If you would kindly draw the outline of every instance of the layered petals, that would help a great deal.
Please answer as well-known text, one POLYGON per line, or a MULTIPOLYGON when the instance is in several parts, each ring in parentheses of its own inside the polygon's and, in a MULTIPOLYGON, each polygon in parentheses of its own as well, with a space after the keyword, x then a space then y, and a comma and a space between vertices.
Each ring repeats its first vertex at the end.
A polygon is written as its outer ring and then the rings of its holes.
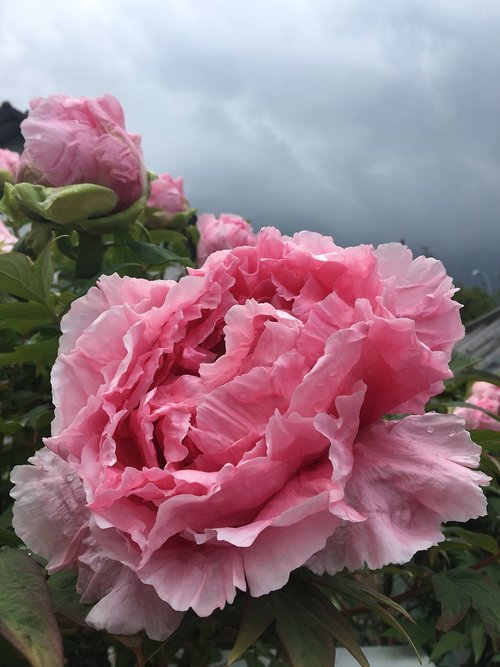
POLYGON ((474 471, 479 456, 457 416, 424 414, 424 406, 450 375, 448 364, 452 342, 463 334, 450 282, 438 262, 414 259, 403 246, 341 248, 328 238, 306 231, 289 238, 271 228, 209 255, 204 264, 177 283, 105 276, 83 297, 75 301, 63 321, 59 356, 51 372, 56 416, 44 451, 13 473, 16 527, 28 546, 49 559, 50 568, 75 567, 83 601, 96 602, 88 620, 96 627, 121 634, 143 630, 157 640, 173 631, 188 608, 205 617, 235 599, 238 589, 256 597, 283 587, 294 569, 307 564, 318 572, 402 562, 441 538, 440 522, 466 519, 484 513, 483 475, 474 471), (387 413, 416 413, 399 421, 383 419, 387 413), (53 507, 40 521, 37 505, 53 507))

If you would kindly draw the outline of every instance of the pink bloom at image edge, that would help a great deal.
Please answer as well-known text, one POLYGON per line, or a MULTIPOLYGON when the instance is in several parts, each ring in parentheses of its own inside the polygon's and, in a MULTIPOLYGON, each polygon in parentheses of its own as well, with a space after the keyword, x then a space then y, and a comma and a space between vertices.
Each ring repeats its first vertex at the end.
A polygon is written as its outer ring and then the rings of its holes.
POLYGON ((95 98, 73 98, 63 95, 55 95, 45 98, 39 98, 30 102, 31 110, 26 120, 21 123, 21 130, 25 140, 24 150, 21 156, 16 181, 56 187, 82 183, 91 183, 111 188, 118 196, 117 210, 125 209, 145 194, 147 179, 140 143, 140 136, 126 133, 123 109, 117 100, 111 95, 95 98))
POLYGON ((0 148, 0 172, 2 171, 7 172, 15 179, 20 157, 18 153, 7 149, 0 148))
POLYGON ((304 231, 290 238, 269 227, 260 233, 255 244, 215 253, 178 283, 104 276, 63 317, 59 355, 52 372, 55 418, 45 448, 12 472, 15 530, 29 548, 47 559, 49 572, 75 567, 83 603, 96 602, 86 620, 91 626, 118 634, 132 634, 144 629, 152 639, 163 639, 173 632, 188 608, 205 617, 234 599, 238 589, 258 597, 284 586, 293 570, 304 565, 319 573, 407 562, 416 552, 442 541, 441 522, 466 520, 485 514, 486 502, 481 488, 489 479, 476 469, 481 449, 472 442, 459 416, 423 412, 427 400, 442 390, 453 345, 463 335, 452 283, 439 260, 417 257, 400 244, 343 248, 319 234, 304 231), (383 419, 387 413, 413 413, 399 420, 383 419))
POLYGON ((222 214, 217 218, 211 214, 203 214, 198 217, 197 226, 200 236, 199 242, 197 248, 197 261, 200 266, 203 264, 209 255, 217 251, 231 249, 240 246, 248 245, 255 246, 256 242, 256 237, 249 223, 239 215, 227 214, 222 214))
POLYGON ((160 209, 163 213, 161 222, 166 226, 176 214, 186 211, 188 208, 188 202, 184 194, 183 185, 183 178, 174 179, 169 173, 161 173, 156 180, 151 181, 151 189, 147 204, 150 207, 160 209))
MULTIPOLYGON (((471 387, 470 394, 465 400, 496 415, 500 415, 500 387, 487 382, 474 382, 471 387)), ((455 414, 465 419, 466 428, 470 430, 475 429, 487 429, 495 431, 500 431, 500 421, 495 420, 490 416, 480 411, 472 408, 460 407, 454 409, 455 414)))
POLYGON ((0 218, 0 253, 10 252, 13 248, 18 239, 13 233, 5 224, 0 218))

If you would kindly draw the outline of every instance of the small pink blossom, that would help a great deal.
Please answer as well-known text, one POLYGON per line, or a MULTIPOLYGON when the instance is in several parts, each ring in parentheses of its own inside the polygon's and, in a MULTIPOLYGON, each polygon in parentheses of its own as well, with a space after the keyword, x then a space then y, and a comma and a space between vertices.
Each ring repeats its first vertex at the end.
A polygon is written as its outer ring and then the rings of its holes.
MULTIPOLYGON (((473 382, 470 392, 470 395, 466 398, 466 402, 473 404, 496 415, 500 415, 500 387, 487 382, 473 382)), ((483 412, 473 408, 459 407, 454 410, 454 413, 465 419, 466 428, 470 430, 477 429, 487 429, 495 431, 500 431, 500 421, 496 420, 483 412)))
POLYGON ((12 232, 5 224, 0 218, 0 253, 10 252, 13 248, 18 239, 12 232))
POLYGON ((162 210, 162 214, 158 220, 159 226, 167 226, 175 215, 187 210, 189 205, 183 190, 183 178, 174 179, 169 173, 161 173, 156 180, 151 181, 151 191, 147 202, 147 206, 162 210))
POLYGON ((177 283, 105 276, 86 295, 75 301, 63 319, 59 355, 52 372, 55 418, 45 448, 12 472, 15 528, 28 547, 48 559, 49 572, 71 567, 76 569, 83 602, 97 602, 87 619, 91 625, 122 635, 145 630, 152 639, 165 639, 175 628, 188 608, 205 617, 234 599, 238 589, 258 597, 284 586, 293 570, 305 564, 318 573, 406 562, 414 553, 442 540, 442 521, 463 521, 484 514, 486 503, 480 487, 489 479, 477 470, 480 450, 471 440, 460 417, 423 412, 427 400, 443 388, 453 343, 463 335, 452 283, 438 260, 412 257, 409 250, 398 244, 341 248, 328 238, 306 231, 289 238, 270 228, 260 232, 256 244, 219 252, 177 283), (400 420, 385 420, 386 413, 414 413, 400 420))
POLYGON ((200 235, 197 251, 197 261, 200 266, 204 263, 208 256, 212 253, 220 250, 224 250, 246 245, 253 246, 256 244, 256 237, 249 223, 240 216, 231 214, 222 214, 217 218, 211 214, 203 214, 198 217, 197 224, 200 235))
POLYGON ((91 183, 111 188, 119 196, 117 210, 126 209, 146 192, 146 176, 139 136, 126 133, 123 109, 115 98, 109 94, 99 98, 73 98, 62 95, 54 95, 46 98, 38 98, 30 102, 31 112, 21 125, 21 130, 25 140, 25 145, 18 168, 17 181, 56 187, 81 183, 91 183))
POLYGON ((7 172, 15 179, 20 157, 18 153, 7 149, 0 148, 0 172, 7 172))

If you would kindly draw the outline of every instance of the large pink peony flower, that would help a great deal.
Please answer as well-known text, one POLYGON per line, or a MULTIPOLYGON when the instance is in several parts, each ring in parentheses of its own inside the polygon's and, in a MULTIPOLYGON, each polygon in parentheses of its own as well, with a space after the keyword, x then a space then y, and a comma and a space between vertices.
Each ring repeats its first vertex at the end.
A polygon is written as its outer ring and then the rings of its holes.
POLYGON ((7 172, 13 178, 15 178, 18 167, 19 161, 19 154, 15 152, 8 149, 0 148, 0 172, 7 172))
POLYGON ((183 185, 183 178, 174 179, 169 173, 161 173, 156 180, 151 181, 151 191, 147 202, 147 206, 162 210, 162 215, 157 217, 158 226, 167 226, 176 214, 180 213, 188 209, 188 202, 184 194, 183 185))
POLYGON ((249 223, 239 215, 227 214, 222 214, 217 218, 211 214, 203 214, 198 217, 197 224, 200 235, 197 251, 197 260, 199 265, 202 265, 210 254, 220 250, 224 250, 246 245, 253 246, 256 244, 256 237, 249 223))
POLYGON ((190 608, 203 617, 233 600, 238 588, 258 597, 285 585, 293 569, 306 564, 317 572, 406 562, 415 552, 441 540, 441 521, 465 520, 485 513, 485 500, 480 488, 488 479, 476 470, 480 450, 470 439, 459 417, 422 412, 427 399, 441 390, 453 343, 463 335, 452 285, 439 261, 422 257, 413 260, 409 250, 398 244, 342 248, 318 234, 303 232, 288 239, 272 228, 261 231, 256 247, 245 246, 211 255, 203 266, 177 283, 105 276, 86 295, 75 302, 63 320, 60 352, 52 376, 56 412, 52 436, 30 464, 14 469, 14 526, 28 547, 48 558, 49 571, 75 566, 83 602, 97 601, 87 620, 93 626, 126 635, 144 628, 153 639, 165 638, 178 624, 182 612, 190 608), (382 418, 387 413, 417 413, 397 421, 382 418))
POLYGON ((81 183, 91 183, 111 188, 118 196, 117 210, 125 209, 145 194, 147 179, 140 144, 140 136, 126 133, 123 110, 118 101, 110 94, 100 98, 73 98, 62 95, 55 95, 45 98, 38 98, 30 102, 31 110, 27 119, 21 123, 21 132, 26 139, 17 174, 17 181, 56 187, 81 183))
MULTIPOLYGON (((494 414, 500 416, 500 387, 487 382, 477 382, 473 383, 468 397, 466 401, 473 404, 494 414)), ((496 431, 500 431, 500 422, 481 411, 473 408, 459 407, 454 410, 454 413, 465 419, 466 428, 470 430, 475 429, 487 429, 496 431)))
POLYGON ((10 252, 13 248, 18 239, 13 233, 6 225, 2 219, 0 219, 0 253, 10 252))

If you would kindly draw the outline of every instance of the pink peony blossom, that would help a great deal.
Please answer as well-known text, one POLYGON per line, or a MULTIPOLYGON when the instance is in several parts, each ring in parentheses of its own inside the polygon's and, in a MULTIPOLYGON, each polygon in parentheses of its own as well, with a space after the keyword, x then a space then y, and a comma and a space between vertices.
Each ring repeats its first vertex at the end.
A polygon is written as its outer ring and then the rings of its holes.
POLYGON ((256 237, 249 223, 241 217, 237 215, 227 214, 222 214, 217 218, 211 214, 203 214, 198 217, 197 225, 200 235, 197 251, 197 261, 200 266, 204 263, 208 256, 212 253, 220 250, 224 250, 246 245, 253 246, 256 244, 256 237))
MULTIPOLYGON (((470 395, 466 398, 466 402, 471 403, 496 415, 500 415, 500 387, 487 382, 476 382, 472 384, 470 395)), ((465 419, 466 428, 470 430, 477 429, 487 429, 495 431, 500 431, 500 422, 481 411, 471 408, 459 407, 454 410, 454 413, 465 419)))
POLYGON ((62 95, 55 95, 45 98, 38 98, 30 102, 31 110, 27 119, 22 122, 21 131, 26 140, 17 175, 17 181, 56 187, 81 183, 91 183, 111 188, 119 196, 117 210, 126 209, 145 193, 147 180, 140 143, 140 136, 126 133, 123 110, 118 101, 110 94, 100 98, 73 98, 62 95))
POLYGON ((163 226, 167 226, 175 215, 188 209, 188 201, 184 195, 182 178, 174 179, 169 173, 162 173, 156 179, 151 182, 151 191, 147 202, 147 206, 163 210, 159 223, 163 226))
POLYGON ((18 239, 12 232, 5 224, 0 218, 0 253, 10 252, 13 248, 18 239))
POLYGON ((18 168, 19 160, 19 153, 15 152, 8 149, 0 148, 0 172, 6 172, 10 174, 14 179, 18 168))
POLYGON ((13 471, 14 527, 29 548, 47 558, 49 571, 75 567, 83 602, 97 601, 87 620, 93 626, 123 635, 144 629, 153 640, 168 637, 188 608, 203 617, 234 600, 237 588, 257 597, 284 586, 292 570, 306 564, 318 573, 405 562, 416 552, 442 540, 441 523, 448 520, 464 521, 485 513, 484 485, 488 478, 476 470, 480 452, 456 415, 424 414, 426 400, 441 390, 454 342, 463 334, 452 284, 438 260, 412 257, 409 250, 398 244, 342 248, 321 235, 305 231, 289 239, 270 227, 260 233, 255 248, 249 245, 211 255, 203 266, 177 282, 104 276, 85 296, 74 302, 63 320, 59 355, 51 375, 56 415, 45 448, 13 471), (384 420, 384 414, 414 412, 401 420, 384 420))

